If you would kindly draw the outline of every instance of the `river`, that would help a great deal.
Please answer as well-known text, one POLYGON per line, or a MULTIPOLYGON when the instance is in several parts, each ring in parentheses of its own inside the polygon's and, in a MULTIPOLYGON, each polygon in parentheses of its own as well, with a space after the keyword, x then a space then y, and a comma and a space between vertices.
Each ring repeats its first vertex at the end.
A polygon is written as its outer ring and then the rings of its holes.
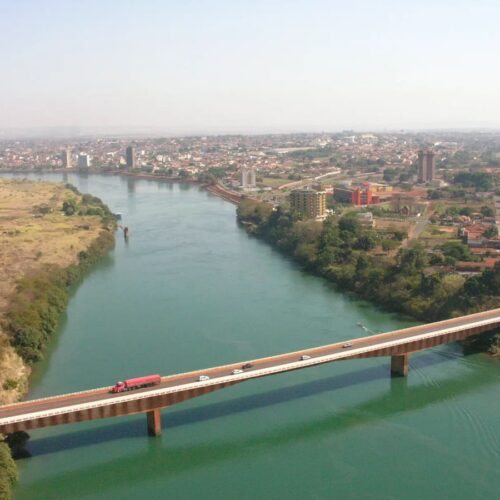
MULTIPOLYGON (((496 498, 500 492, 500 374, 499 363, 483 355, 463 356, 460 345, 452 344, 413 355, 408 379, 390 379, 388 358, 345 361, 248 382, 162 410, 163 434, 158 438, 147 437, 145 416, 133 416, 32 431, 29 446, 32 458, 19 461, 21 479, 15 490, 16 499, 288 499, 347 499, 496 498)), ((154 373, 169 374, 264 356, 366 335, 361 323, 369 332, 387 331, 413 324, 408 320, 385 312, 339 292, 321 279, 307 274, 264 243, 250 237, 236 224, 235 207, 196 187, 117 177, 47 174, 28 177, 70 181, 82 191, 101 197, 115 212, 123 212, 123 223, 131 229, 128 243, 118 232, 116 249, 95 268, 75 290, 45 361, 38 365, 33 376, 29 398, 110 385, 120 379, 154 373)))

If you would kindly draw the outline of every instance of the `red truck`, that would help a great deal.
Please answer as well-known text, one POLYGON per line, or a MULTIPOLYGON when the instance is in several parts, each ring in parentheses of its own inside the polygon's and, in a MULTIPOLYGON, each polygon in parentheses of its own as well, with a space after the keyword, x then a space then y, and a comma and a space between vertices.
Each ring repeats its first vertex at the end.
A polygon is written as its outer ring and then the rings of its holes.
POLYGON ((160 375, 150 375, 146 376, 140 377, 117 382, 111 389, 111 393, 117 393, 152 386, 160 383, 161 379, 160 375))

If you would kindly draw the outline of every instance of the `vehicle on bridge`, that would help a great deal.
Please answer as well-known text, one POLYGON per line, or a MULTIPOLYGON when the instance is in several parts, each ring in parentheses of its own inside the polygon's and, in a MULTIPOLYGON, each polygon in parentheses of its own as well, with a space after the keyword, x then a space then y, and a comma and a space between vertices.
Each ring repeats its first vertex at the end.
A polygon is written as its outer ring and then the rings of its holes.
POLYGON ((141 388, 148 387, 161 383, 161 379, 160 375, 150 375, 148 376, 140 377, 117 382, 111 389, 111 393, 118 393, 141 388))

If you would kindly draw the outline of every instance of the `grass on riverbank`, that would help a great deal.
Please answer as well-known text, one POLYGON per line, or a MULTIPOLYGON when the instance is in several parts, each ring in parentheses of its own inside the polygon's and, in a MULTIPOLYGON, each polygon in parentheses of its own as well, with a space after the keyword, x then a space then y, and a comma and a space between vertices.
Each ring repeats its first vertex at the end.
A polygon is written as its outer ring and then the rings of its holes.
MULTIPOLYGON (((0 297, 0 403, 13 403, 26 393, 30 364, 40 359, 46 346, 55 330, 61 313, 66 308, 70 286, 78 281, 94 264, 114 246, 114 233, 116 223, 107 206, 93 196, 80 194, 73 186, 51 183, 0 179, 0 297)), ((11 486, 17 477, 17 470, 6 443, 0 443, 0 499, 11 498, 11 486)))
POLYGON ((0 271, 2 278, 0 282, 0 315, 5 311, 9 298, 14 291, 17 281, 26 274, 37 270, 46 265, 56 265, 64 268, 77 262, 78 253, 86 248, 98 237, 102 227, 101 216, 80 215, 66 216, 61 209, 64 202, 69 199, 82 200, 82 196, 62 184, 30 181, 0 179, 0 271))

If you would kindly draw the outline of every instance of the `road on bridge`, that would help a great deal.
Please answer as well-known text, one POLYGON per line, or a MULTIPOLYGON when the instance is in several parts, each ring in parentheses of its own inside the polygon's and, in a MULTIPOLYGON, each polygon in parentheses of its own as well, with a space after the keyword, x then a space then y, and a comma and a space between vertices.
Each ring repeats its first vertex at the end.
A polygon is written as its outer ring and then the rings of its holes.
MULTIPOLYGON (((250 361, 241 362, 207 369, 163 377, 160 384, 147 388, 132 391, 124 394, 138 395, 161 389, 173 388, 182 391, 185 384, 192 384, 198 382, 198 377, 203 374, 209 376, 211 382, 223 377, 248 378, 249 374, 255 373, 255 377, 267 375, 260 375, 260 371, 267 368, 278 368, 283 365, 284 371, 303 368, 316 364, 333 361, 317 359, 325 356, 338 355, 335 359, 342 359, 356 355, 359 349, 376 350, 378 346, 395 342, 400 344, 417 338, 423 335, 434 334, 453 328, 470 327, 477 323, 486 321, 490 323, 500 324, 500 308, 491 311, 409 328, 392 332, 354 339, 347 341, 250 361), (242 369, 243 364, 251 363, 251 367, 243 370, 243 375, 232 375, 232 369, 242 369), (304 361, 303 367, 300 359, 303 354, 311 358, 304 361), (293 367, 285 369, 290 363, 294 363, 293 367)), ((109 387, 85 391, 18 403, 0 407, 0 425, 10 418, 43 411, 62 409, 71 406, 98 402, 111 403, 115 399, 123 394, 112 394, 109 387)))

